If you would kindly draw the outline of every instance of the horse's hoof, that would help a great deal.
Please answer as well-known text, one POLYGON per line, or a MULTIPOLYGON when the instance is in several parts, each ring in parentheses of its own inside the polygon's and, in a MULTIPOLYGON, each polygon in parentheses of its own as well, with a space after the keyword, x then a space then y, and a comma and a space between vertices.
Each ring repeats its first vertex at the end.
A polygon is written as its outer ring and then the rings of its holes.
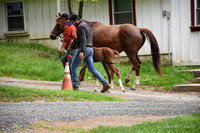
POLYGON ((125 93, 125 90, 122 90, 123 93, 125 93))
POLYGON ((94 91, 95 92, 97 92, 96 88, 94 91))
POLYGON ((125 83, 127 84, 130 80, 129 79, 125 79, 125 83))
POLYGON ((133 87, 131 87, 130 90, 137 90, 133 87))

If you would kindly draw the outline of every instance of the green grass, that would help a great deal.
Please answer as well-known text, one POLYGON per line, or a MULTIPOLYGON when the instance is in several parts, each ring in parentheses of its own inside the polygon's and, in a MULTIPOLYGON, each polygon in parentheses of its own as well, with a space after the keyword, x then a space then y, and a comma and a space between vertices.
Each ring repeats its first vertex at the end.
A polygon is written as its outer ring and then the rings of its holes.
POLYGON ((113 127, 107 126, 109 127, 101 126, 100 126, 87 132, 92 133, 199 133, 200 131, 200 113, 197 114, 187 115, 183 116, 179 116, 175 118, 172 118, 163 120, 156 122, 145 122, 141 124, 134 125, 130 127, 121 126, 119 127, 113 127))
MULTIPOLYGON (((153 66, 152 62, 148 61, 146 61, 141 64, 140 75, 140 84, 154 86, 160 87, 163 89, 169 89, 175 85, 182 84, 186 84, 193 81, 194 79, 194 77, 192 73, 188 72, 181 72, 181 70, 196 68, 194 67, 189 67, 175 66, 171 66, 167 67, 161 66, 162 70, 162 75, 163 77, 161 78, 158 76, 153 66)), ((120 71, 121 78, 124 85, 125 85, 125 80, 126 74, 130 71, 132 67, 131 65, 119 64, 116 63, 115 65, 120 71)), ((103 65, 95 63, 95 65, 94 65, 97 70, 100 71, 104 78, 107 78, 106 72, 104 71, 103 67, 98 67, 103 65)), ((132 77, 131 75, 130 82, 125 86, 129 86, 129 87, 133 85, 135 80, 135 72, 133 72, 132 77)), ((86 73, 86 77, 85 79, 92 82, 93 81, 94 81, 91 74, 87 71, 86 73)), ((115 74, 114 84, 119 84, 118 81, 117 77, 115 74)))
POLYGON ((60 62, 56 62, 54 61, 55 59, 58 55, 57 51, 35 43, 20 44, 6 43, 1 43, 0 46, 0 56, 1 60, 0 65, 0 76, 12 77, 26 79, 38 79, 52 81, 58 81, 62 79, 63 73, 63 67, 61 63, 60 62))
MULTIPOLYGON (((11 77, 25 79, 35 79, 51 81, 61 81, 63 77, 63 67, 60 61, 53 61, 59 56, 57 51, 35 43, 20 44, 14 43, 0 43, 0 59, 1 57, 0 66, 0 76, 11 77)), ((169 89, 175 85, 181 84, 185 84, 193 81, 194 79, 193 74, 189 72, 180 72, 180 70, 189 69, 192 67, 173 66, 167 67, 162 66, 163 78, 160 78, 156 73, 151 62, 147 61, 141 64, 140 77, 140 84, 154 86, 164 89, 169 89)), ((132 86, 134 84, 135 76, 135 72, 133 73, 129 83, 126 85, 124 81, 127 73, 129 72, 132 67, 131 65, 118 64, 116 63, 116 67, 120 70, 121 78, 125 86, 132 86)), ((106 73, 101 63, 95 63, 94 65, 97 70, 107 79, 106 73)), ((94 81, 92 74, 87 71, 86 74, 85 81, 95 82, 94 81)), ((118 84, 118 80, 115 74, 114 84, 118 84)), ((80 66, 79 69, 80 71, 80 66)))
POLYGON ((54 102, 61 101, 128 101, 126 100, 114 97, 111 97, 95 93, 93 93, 82 91, 74 91, 64 90, 62 91, 58 90, 40 89, 35 89, 16 87, 8 86, 4 86, 0 85, 0 102, 26 102, 41 101, 45 101, 50 102, 50 101, 54 102))

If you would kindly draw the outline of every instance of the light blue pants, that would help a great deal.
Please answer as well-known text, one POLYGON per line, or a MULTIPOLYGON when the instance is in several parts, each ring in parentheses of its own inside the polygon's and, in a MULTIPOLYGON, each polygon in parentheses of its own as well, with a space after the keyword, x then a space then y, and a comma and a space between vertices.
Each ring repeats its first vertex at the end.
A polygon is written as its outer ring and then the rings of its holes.
MULTIPOLYGON (((99 80, 100 80, 100 81, 103 85, 107 83, 107 82, 99 72, 94 68, 93 59, 93 48, 91 47, 85 47, 84 56, 84 60, 89 71, 90 72, 99 80)), ((77 69, 82 60, 81 60, 79 56, 80 52, 80 48, 79 47, 76 51, 72 61, 71 68, 71 72, 73 73, 71 73, 73 88, 75 88, 79 87, 78 80, 78 74, 77 69)))

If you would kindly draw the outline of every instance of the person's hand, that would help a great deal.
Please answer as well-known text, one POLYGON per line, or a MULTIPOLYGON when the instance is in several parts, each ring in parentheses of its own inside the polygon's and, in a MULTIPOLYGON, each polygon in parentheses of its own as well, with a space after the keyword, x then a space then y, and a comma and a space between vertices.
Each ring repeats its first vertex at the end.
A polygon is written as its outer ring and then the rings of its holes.
POLYGON ((79 56, 82 61, 84 58, 83 52, 80 52, 79 56))
POLYGON ((60 56, 62 53, 62 49, 59 49, 58 52, 60 56))

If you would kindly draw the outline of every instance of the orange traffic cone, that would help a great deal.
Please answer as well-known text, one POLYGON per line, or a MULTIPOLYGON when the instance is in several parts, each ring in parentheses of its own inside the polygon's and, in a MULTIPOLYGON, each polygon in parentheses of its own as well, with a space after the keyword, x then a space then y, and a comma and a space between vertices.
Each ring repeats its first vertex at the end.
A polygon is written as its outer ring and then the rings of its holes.
POLYGON ((62 86, 62 90, 72 90, 72 85, 70 73, 69 67, 69 63, 67 61, 65 65, 64 76, 62 86))

